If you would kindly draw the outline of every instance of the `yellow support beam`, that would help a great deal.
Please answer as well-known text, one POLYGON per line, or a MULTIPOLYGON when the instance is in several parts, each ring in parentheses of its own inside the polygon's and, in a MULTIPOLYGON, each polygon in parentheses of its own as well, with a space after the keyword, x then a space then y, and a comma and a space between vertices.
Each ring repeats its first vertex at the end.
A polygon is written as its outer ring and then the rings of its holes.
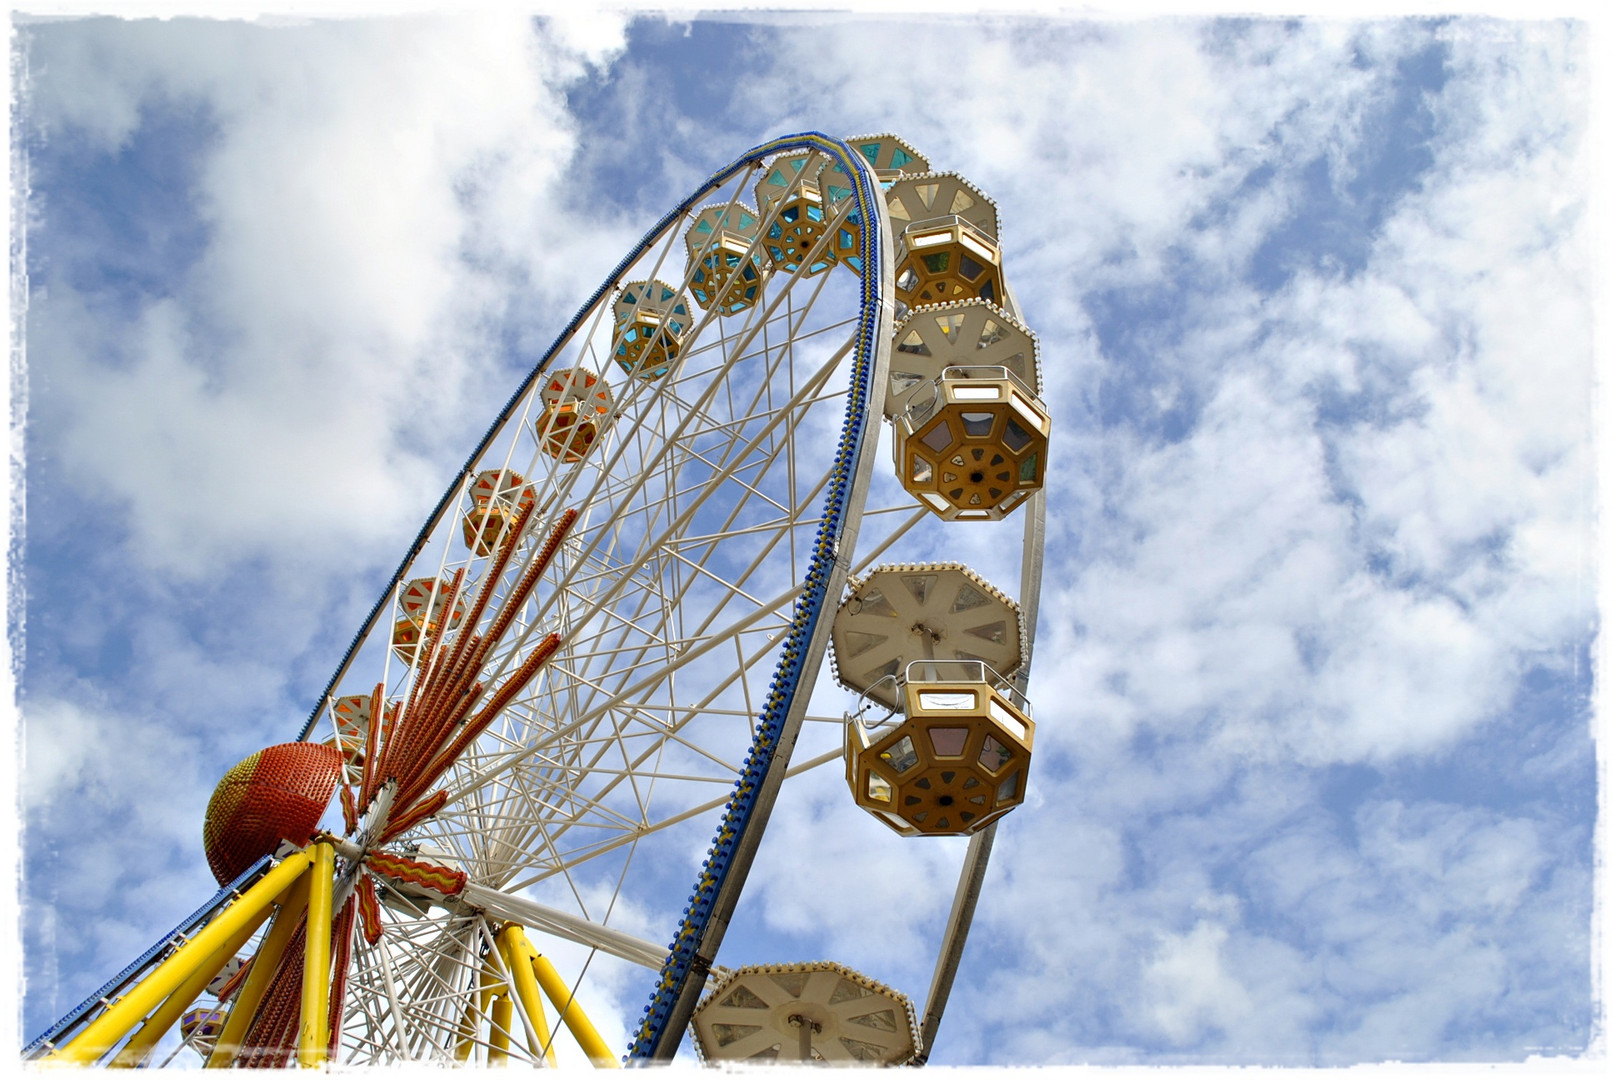
POLYGON ((226 908, 176 952, 111 1005, 73 1039, 47 1056, 45 1061, 87 1065, 97 1061, 140 1021, 173 993, 244 924, 250 923, 254 929, 264 920, 274 899, 311 864, 308 854, 300 851, 284 860, 226 908))
POLYGON ((140 1027, 112 1060, 109 1067, 126 1068, 140 1066, 158 1043, 232 957, 242 948, 257 930, 257 924, 250 921, 245 923, 195 970, 140 1027))
MULTIPOLYGON (((512 951, 527 957, 540 985, 559 1012, 561 1019, 596 1068, 620 1068, 620 1063, 573 997, 571 990, 548 959, 536 951, 518 925, 510 924, 512 951)), ((526 966, 518 964, 513 966, 518 970, 526 966)))
POLYGON ((497 996, 492 1003, 490 1041, 488 1061, 490 1065, 508 1065, 510 1032, 514 1013, 512 1000, 507 992, 497 996))
POLYGON ((206 1068, 227 1068, 233 1064, 251 1023, 279 965, 286 946, 292 937, 307 907, 310 878, 305 872, 279 898, 280 909, 256 954, 244 983, 238 991, 224 1026, 206 1063, 206 1068))
POLYGON ((473 1055, 480 1029, 482 1018, 490 1016, 494 998, 507 993, 507 982, 495 966, 493 957, 489 953, 478 973, 475 991, 467 996, 466 1004, 459 1028, 459 1038, 455 1052, 455 1060, 460 1063, 468 1062, 473 1055))
POLYGON ((330 843, 320 842, 311 846, 310 886, 298 1046, 298 1062, 304 1068, 319 1068, 326 1062, 329 1038, 329 1000, 331 985, 331 942, 334 875, 334 848, 330 843))
POLYGON ((469 1060, 474 1049, 475 1039, 479 1028, 480 1016, 486 1011, 487 1005, 482 999, 487 996, 486 983, 487 968, 485 963, 478 975, 477 988, 467 996, 459 1027, 455 1053, 455 1062, 464 1063, 469 1060))
POLYGON ((555 1067, 557 1063, 552 1045, 552 1037, 543 1008, 542 997, 526 953, 517 946, 514 936, 521 933, 520 927, 512 923, 506 925, 497 936, 497 943, 501 957, 511 977, 516 995, 520 998, 523 1011, 531 1023, 528 1041, 529 1049, 535 1058, 541 1051, 548 1066, 555 1067))

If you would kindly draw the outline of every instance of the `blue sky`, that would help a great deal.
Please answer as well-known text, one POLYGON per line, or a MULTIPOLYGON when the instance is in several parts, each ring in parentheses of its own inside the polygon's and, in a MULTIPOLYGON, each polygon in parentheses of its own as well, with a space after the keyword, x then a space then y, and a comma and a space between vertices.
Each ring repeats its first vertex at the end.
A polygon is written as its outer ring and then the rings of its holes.
MULTIPOLYGON (((1593 985, 1596 591, 1587 28, 1575 21, 1163 19, 1105 23, 1033 18, 736 15, 723 20, 382 19, 272 27, 228 22, 25 22, 18 141, 27 169, 26 456, 21 638, 23 1036, 34 1036, 213 892, 199 843, 202 812, 217 777, 252 749, 294 737, 349 638, 466 451, 542 349, 641 232, 719 166, 777 133, 893 131, 997 200, 1009 275, 1041 353, 1054 436, 1038 655, 1030 690, 1040 729, 1030 801, 1004 821, 965 965, 932 1060, 939 1064, 1338 1064, 1578 1056, 1603 1029, 1593 985)), ((876 867, 838 777, 808 777, 783 800, 742 909, 785 956, 863 965, 921 999, 959 848, 914 841, 876 867), (790 853, 811 837, 875 883, 859 920, 790 853)))

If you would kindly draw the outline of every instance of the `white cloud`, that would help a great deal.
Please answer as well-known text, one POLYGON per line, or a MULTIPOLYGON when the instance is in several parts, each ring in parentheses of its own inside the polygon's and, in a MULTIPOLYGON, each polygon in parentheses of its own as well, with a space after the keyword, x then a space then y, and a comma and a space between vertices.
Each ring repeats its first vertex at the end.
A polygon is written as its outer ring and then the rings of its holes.
POLYGON ((1390 210, 1354 273, 1300 270, 1280 294, 1260 296, 1244 280, 1250 256, 1299 204, 1302 166, 1322 156, 1337 190, 1363 180, 1363 145, 1395 64, 1429 43, 1413 24, 1257 26, 1205 48, 1183 27, 1048 30, 1044 46, 945 23, 901 29, 903 49, 944 58, 951 82, 1014 90, 943 100, 924 79, 865 61, 893 43, 879 26, 827 27, 802 83, 769 82, 770 100, 804 104, 851 69, 874 90, 832 114, 844 131, 896 129, 943 167, 957 164, 999 200, 1014 286, 1042 343, 1057 438, 1036 676, 1041 806, 1005 820, 987 892, 943 1036, 960 1061, 1131 1061, 1142 1047, 1235 1061, 1341 1062, 1462 1052, 1516 1057, 1520 1040, 1561 1047, 1575 1025, 1539 1002, 1579 968, 1582 915, 1560 905, 1584 877, 1573 848, 1545 845, 1532 815, 1367 799, 1356 839, 1329 826, 1317 783, 1293 767, 1440 761, 1507 712, 1527 670, 1567 664, 1590 625, 1590 365, 1579 76, 1563 77, 1581 48, 1563 25, 1453 24, 1446 88, 1423 99, 1437 120, 1432 165, 1390 210), (1192 406, 1195 425, 1175 444, 1122 425, 1092 430, 1103 376, 1123 377, 1118 359, 1101 357, 1081 296, 1124 284, 1171 286, 1171 248, 1195 260, 1188 299, 1151 326, 1159 397, 1192 406), (1256 897, 1235 919, 1205 920, 1200 906, 1230 880, 1256 897), (1258 194, 1225 202, 1263 164, 1273 170, 1258 194), (1397 863, 1416 854, 1438 873, 1397 863))
POLYGON ((1221 953, 1229 935, 1225 927, 1203 920, 1186 934, 1166 935, 1142 973, 1149 1020, 1173 1043, 1180 1044, 1198 1040, 1207 1026, 1224 1029, 1251 1013, 1253 1006, 1248 989, 1226 970, 1221 953))
POLYGON ((1363 851, 1393 880, 1404 883, 1405 895, 1436 897, 1443 908, 1507 914, 1516 909, 1546 861, 1538 826, 1527 818, 1500 818, 1474 811, 1432 804, 1409 807, 1393 801, 1369 807, 1360 820, 1363 851), (1432 884, 1439 888, 1432 895, 1424 888, 1432 884))
POLYGON ((1502 644, 1484 633, 1473 617, 1444 596, 1408 594, 1367 574, 1354 547, 1352 514, 1332 496, 1322 443, 1298 411, 1285 408, 1252 381, 1228 381, 1206 407, 1192 439, 1153 450, 1135 449, 1120 502, 1126 510, 1105 551, 1074 587, 1052 589, 1045 609, 1071 611, 1086 629, 1078 648, 1052 650, 1052 662, 1037 670, 1040 685, 1080 687, 1078 694, 1053 700, 1054 716, 1069 716, 1066 726, 1046 725, 1053 739, 1079 739, 1083 718, 1178 727, 1215 715, 1228 751, 1320 761, 1372 758, 1444 745, 1504 703, 1512 674, 1502 661, 1502 644))
POLYGON ((627 15, 620 11, 601 10, 590 6, 582 10, 558 8, 543 15, 543 24, 561 53, 574 53, 585 63, 598 67, 607 66, 621 55, 626 45, 627 15))
MULTIPOLYGON (((30 1021, 66 1008, 192 909, 214 888, 199 851, 202 810, 222 770, 254 748, 295 736, 322 670, 373 599, 375 568, 390 567, 493 410, 535 357, 506 358, 497 329, 542 314, 547 334, 580 298, 573 275, 597 277, 624 244, 614 227, 579 228, 560 186, 575 141, 561 91, 581 70, 578 57, 527 19, 453 18, 267 27, 238 23, 101 21, 31 25, 28 118, 46 147, 87 160, 141 151, 195 185, 171 199, 194 223, 155 218, 163 203, 121 203, 135 189, 95 192, 100 220, 127 231, 129 276, 104 280, 109 252, 85 245, 66 192, 83 177, 52 177, 36 203, 28 340, 31 388, 30 451, 58 483, 33 495, 77 510, 40 514, 28 534, 34 559, 91 551, 77 575, 35 573, 63 588, 30 623, 27 715, 30 927, 67 921, 86 928, 31 956, 30 1021), (140 243, 189 226, 202 243, 192 265, 168 266, 174 248, 140 243), (194 145, 145 145, 177 127, 195 133, 194 145), (121 678, 96 684, 106 656, 121 678)), ((597 60, 608 42, 584 43, 597 60)))
MULTIPOLYGON (((1051 686, 1072 677, 1091 695, 1093 716, 1167 718, 1213 709, 1243 724, 1272 709, 1285 718, 1280 751, 1307 760, 1381 758, 1447 746, 1506 705, 1519 673, 1563 650, 1589 622, 1589 331, 1581 246, 1573 232, 1565 145, 1542 144, 1537 158, 1476 172, 1460 142, 1386 225, 1366 271, 1353 280, 1303 275, 1262 311, 1233 300, 1222 307, 1227 323, 1197 332, 1183 350, 1220 377, 1191 436, 1180 444, 1149 448, 1112 437, 1108 454, 1123 480, 1112 500, 1120 520, 1085 541, 1100 553, 1074 590, 1045 607, 1068 606, 1087 629, 1051 686), (1370 400, 1364 414, 1320 421, 1315 394, 1331 387, 1384 400, 1394 420, 1377 422, 1370 400)), ((1489 94, 1489 84, 1456 84, 1442 100, 1489 94)))
POLYGON ((54 1002, 55 1012, 64 1011, 92 988, 91 977, 105 978, 145 950, 159 932, 170 927, 217 888, 199 856, 202 813, 218 777, 207 777, 200 741, 164 724, 58 699, 38 699, 25 703, 20 792, 24 824, 34 830, 53 819, 73 822, 56 851, 36 852, 30 864, 43 873, 23 878, 31 900, 24 921, 25 933, 38 934, 41 948, 29 952, 30 994, 54 1002))
MULTIPOLYGON (((52 383, 36 400, 46 424, 38 430, 88 488, 127 506, 141 558, 167 572, 202 576, 261 553, 347 567, 354 548, 384 558, 431 505, 446 478, 440 461, 468 444, 513 384, 490 329, 503 314, 512 281, 526 280, 545 298, 563 282, 568 304, 577 302, 565 261, 601 264, 604 256, 581 255, 584 233, 558 211, 558 182, 574 144, 559 90, 576 60, 525 22, 459 18, 266 29, 240 24, 91 24, 72 34, 41 32, 34 48, 33 116, 49 138, 88 132, 129 143, 126 107, 176 110, 211 128, 193 198, 207 242, 173 296, 153 296, 132 323, 121 322, 100 296, 70 287, 84 277, 46 274, 31 320, 30 344, 52 383)), ((50 228, 54 208, 47 199, 39 214, 50 228)))
MULTIPOLYGON (((1590 620, 1590 377, 1580 84, 1564 74, 1584 50, 1563 27, 1451 23, 1447 88, 1425 101, 1441 126, 1430 171, 1391 208, 1354 275, 1302 269, 1274 296, 1247 285, 1248 260, 1300 204, 1303 165, 1324 158, 1336 187, 1359 179, 1365 126, 1397 61, 1428 44, 1427 25, 1141 23, 1103 26, 834 21, 789 31, 794 66, 746 83, 757 139, 786 130, 895 131, 998 197, 1015 287, 1041 340, 1057 441, 1035 699, 1040 737, 1030 804, 1006 819, 943 1039, 958 1060, 1129 1061, 1156 1055, 1314 1063, 1572 1044, 1588 890, 1579 837, 1554 836, 1549 814, 1364 794, 1353 818, 1323 808, 1329 765, 1364 762, 1380 772, 1439 759, 1506 713, 1523 674, 1582 647, 1590 620), (1158 401, 1186 406, 1196 424, 1175 444, 1128 423, 1099 424, 1104 379, 1122 376, 1083 303, 1090 293, 1129 286, 1175 288, 1182 259, 1198 274, 1170 318, 1146 324, 1158 401), (897 50, 934 61, 929 69, 888 63, 897 50)), ((202 180, 211 246, 184 289, 120 325, 59 282, 29 328, 50 425, 37 429, 84 490, 127 507, 139 559, 163 581, 218 574, 247 554, 311 572, 257 627, 287 643, 319 639, 321 577, 389 557, 435 495, 433 464, 474 437, 499 378, 488 327, 575 302, 632 240, 620 222, 593 220, 560 185, 582 133, 554 88, 623 46, 619 23, 590 34, 416 22, 350 25, 270 43, 232 28, 200 51, 148 30, 60 37, 37 118, 117 147, 134 137, 141 102, 207 101, 220 126, 202 180)), ((921 993, 962 845, 899 840, 854 807, 833 764, 785 790, 730 941, 815 950, 921 993)), ((64 795, 105 782, 110 814, 131 802, 110 762, 174 749, 79 738, 112 723, 79 699, 42 702, 32 805, 58 812, 64 795)), ((284 694, 269 660, 209 656, 178 631, 151 628, 141 680, 174 701, 188 685, 233 686, 235 704, 284 694)), ((91 971, 114 968, 156 929, 107 923, 91 971)), ((152 826, 154 854, 196 850, 181 821, 166 810, 152 826)), ((677 147, 652 151, 675 173, 705 129, 675 117, 677 147)), ((1534 783, 1551 782, 1576 752, 1560 748, 1530 761, 1534 783)), ((629 1015, 640 1005, 629 973, 606 981, 629 1015)), ((958 542, 968 562, 996 559, 983 532, 958 542)), ((82 844, 75 866, 122 857, 111 844, 82 844)), ((660 130, 647 99, 620 138, 660 130)), ((107 889, 64 873, 55 896, 107 889)), ((165 879, 129 882, 130 911, 165 879)))

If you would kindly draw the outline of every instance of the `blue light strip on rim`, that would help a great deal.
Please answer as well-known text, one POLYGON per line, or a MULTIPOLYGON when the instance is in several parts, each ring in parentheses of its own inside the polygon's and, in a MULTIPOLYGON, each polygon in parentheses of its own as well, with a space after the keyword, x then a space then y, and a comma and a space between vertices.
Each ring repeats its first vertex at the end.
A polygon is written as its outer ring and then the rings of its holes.
POLYGON ((861 291, 849 400, 812 560, 750 752, 663 970, 654 997, 628 1056, 641 1056, 658 1042, 671 1000, 686 979, 694 949, 709 920, 710 904, 727 873, 729 859, 749 820, 758 782, 772 759, 773 741, 795 695, 804 650, 816 625, 845 518, 844 513, 852 469, 863 442, 879 306, 880 239, 876 224, 879 187, 862 156, 842 140, 811 131, 783 136, 757 146, 713 174, 704 185, 662 217, 624 257, 563 330, 525 380, 515 390, 440 499, 351 642, 333 676, 319 695, 298 739, 308 740, 328 699, 392 595, 476 465, 544 372, 600 303, 617 287, 632 267, 679 218, 738 173, 772 155, 797 150, 816 150, 835 160, 851 178, 860 229, 861 291))
POLYGON ((844 142, 815 132, 789 136, 760 146, 741 159, 744 164, 771 153, 802 148, 815 149, 836 160, 851 177, 861 229, 861 297, 848 405, 811 561, 747 760, 730 798, 650 1002, 627 1054, 627 1060, 651 1058, 665 1036, 682 1037, 666 1030, 670 1014, 687 981, 697 949, 707 929, 715 900, 730 868, 732 857, 748 826, 762 780, 772 763, 777 740, 798 688, 803 663, 826 598, 828 580, 845 522, 845 509, 853 472, 864 438, 880 301, 880 242, 874 198, 882 196, 864 160, 844 142))

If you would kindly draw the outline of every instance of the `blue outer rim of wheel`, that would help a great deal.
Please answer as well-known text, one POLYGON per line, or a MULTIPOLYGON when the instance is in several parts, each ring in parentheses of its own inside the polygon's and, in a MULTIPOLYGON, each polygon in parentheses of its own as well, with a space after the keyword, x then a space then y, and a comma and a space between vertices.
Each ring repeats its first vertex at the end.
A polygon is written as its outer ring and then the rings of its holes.
MULTIPOLYGON (((728 804, 637 1034, 627 1056, 638 1059, 650 1055, 663 1036, 671 1006, 686 981, 696 949, 706 930, 715 898, 728 873, 733 853, 747 829, 761 780, 772 763, 777 738, 796 694, 804 658, 823 607, 831 571, 846 520, 845 511, 855 466, 866 432, 881 292, 882 250, 878 228, 864 227, 860 236, 861 290, 849 400, 811 561, 746 762, 728 804)), ((601 301, 620 284, 630 268, 682 216, 737 173, 771 155, 798 150, 816 150, 835 160, 851 179, 858 221, 877 223, 879 186, 863 156, 842 140, 814 131, 785 135, 756 146, 715 173, 695 193, 668 212, 632 248, 577 313, 504 406, 430 514, 318 698, 298 738, 308 740, 329 697, 393 593, 481 457, 542 374, 601 301)))
MULTIPOLYGON (((849 399, 810 565, 748 755, 663 966, 661 975, 626 1059, 649 1059, 667 1034, 680 1039, 681 1032, 669 1033, 666 1028, 674 1005, 690 975, 698 946, 704 937, 716 899, 747 828, 764 777, 772 763, 777 742, 799 686, 803 664, 824 605, 830 575, 844 527, 847 499, 866 431, 880 302, 881 239, 876 228, 861 229, 861 297, 849 399)), ((803 148, 817 150, 835 159, 853 181, 853 196, 860 222, 873 224, 879 220, 874 200, 880 197, 877 182, 861 156, 843 141, 814 132, 782 137, 759 146, 713 178, 709 188, 727 179, 735 170, 770 154, 803 148)))

